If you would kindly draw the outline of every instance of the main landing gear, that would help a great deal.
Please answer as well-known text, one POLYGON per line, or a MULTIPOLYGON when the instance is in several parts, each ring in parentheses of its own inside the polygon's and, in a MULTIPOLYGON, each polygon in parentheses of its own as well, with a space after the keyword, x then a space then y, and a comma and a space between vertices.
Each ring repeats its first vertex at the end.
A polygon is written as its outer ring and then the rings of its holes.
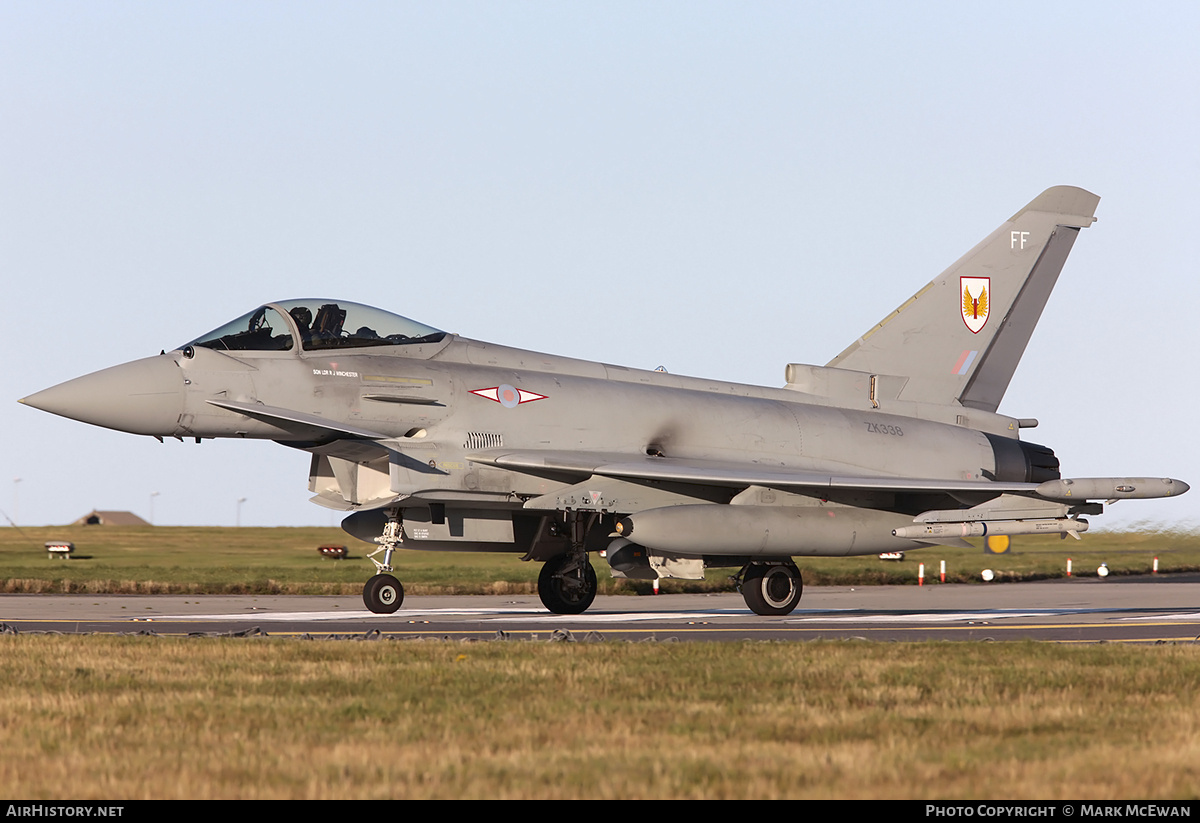
MULTIPOLYGON (((595 599, 598 588, 597 578, 583 544, 583 523, 576 518, 571 520, 572 531, 576 532, 570 549, 546 561, 539 576, 538 590, 541 601, 550 612, 557 614, 579 614, 587 610, 595 599)), ((403 525, 399 508, 386 510, 387 521, 382 535, 374 540, 381 546, 369 555, 378 573, 367 581, 363 590, 363 601, 368 610, 376 614, 392 614, 401 607, 404 597, 403 585, 393 576, 391 563, 393 554, 403 542, 403 525), (379 553, 383 554, 382 560, 375 559, 379 553)))
POLYGON ((378 614, 390 614, 396 612, 403 603, 404 591, 400 582, 389 573, 393 571, 391 564, 392 554, 403 541, 403 526, 398 509, 387 509, 388 520, 382 536, 375 539, 381 546, 368 556, 376 566, 378 573, 367 581, 364 587, 363 596, 364 603, 371 612, 378 614), (375 555, 381 552, 385 553, 382 561, 375 560, 375 555))
POLYGON ((742 570, 738 587, 748 607, 757 615, 786 615, 792 612, 800 601, 804 589, 800 572, 790 560, 781 563, 751 563, 742 570))
POLYGON ((580 614, 589 608, 596 596, 598 586, 595 572, 584 551, 571 551, 552 558, 545 563, 539 576, 538 592, 543 605, 551 612, 557 614, 580 614))
MULTIPOLYGON (((575 511, 566 511, 562 520, 549 523, 550 534, 565 539, 568 549, 546 560, 539 575, 538 594, 544 606, 553 614, 572 615, 581 614, 591 606, 596 596, 598 587, 596 573, 589 560, 588 550, 588 536, 599 527, 600 514, 575 511)), ((605 534, 612 529, 600 529, 605 534)))

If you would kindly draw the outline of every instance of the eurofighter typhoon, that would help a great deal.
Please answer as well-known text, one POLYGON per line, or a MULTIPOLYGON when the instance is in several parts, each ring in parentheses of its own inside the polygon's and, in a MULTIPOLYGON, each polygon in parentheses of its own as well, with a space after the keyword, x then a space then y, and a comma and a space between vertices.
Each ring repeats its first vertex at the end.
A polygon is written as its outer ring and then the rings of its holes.
POLYGON ((709 568, 732 568, 748 608, 761 615, 788 615, 802 597, 802 580, 795 557, 868 555, 940 544, 962 545, 965 537, 1056 533, 1078 537, 1108 501, 1180 495, 1190 488, 1180 480, 1159 477, 1063 478, 1054 451, 1020 437, 1038 421, 1009 417, 996 411, 1080 230, 1092 225, 1099 197, 1077 187, 1056 187, 1045 191, 825 365, 788 364, 782 389, 727 383, 548 355, 460 337, 383 310, 333 299, 296 299, 266 304, 167 353, 89 374, 26 397, 21 403, 83 422, 155 438, 260 438, 311 453, 309 488, 314 503, 347 513, 342 528, 378 548, 369 555, 377 571, 364 585, 364 604, 375 613, 393 613, 404 598, 392 564, 397 549, 510 552, 543 564, 538 585, 541 601, 552 613, 580 614, 594 602, 598 580, 589 556, 602 553, 614 577, 700 579, 709 568))

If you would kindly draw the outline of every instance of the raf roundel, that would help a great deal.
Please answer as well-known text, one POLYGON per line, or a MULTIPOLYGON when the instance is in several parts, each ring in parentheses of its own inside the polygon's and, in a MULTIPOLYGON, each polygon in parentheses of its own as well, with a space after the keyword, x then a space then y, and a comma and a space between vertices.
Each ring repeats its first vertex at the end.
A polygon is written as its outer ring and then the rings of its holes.
POLYGON ((496 389, 499 402, 506 408, 513 408, 520 404, 520 397, 516 388, 506 384, 502 384, 496 389))
POLYGON ((476 390, 471 390, 472 393, 499 403, 507 408, 513 408, 521 404, 547 398, 546 396, 514 387, 506 383, 499 386, 476 390))

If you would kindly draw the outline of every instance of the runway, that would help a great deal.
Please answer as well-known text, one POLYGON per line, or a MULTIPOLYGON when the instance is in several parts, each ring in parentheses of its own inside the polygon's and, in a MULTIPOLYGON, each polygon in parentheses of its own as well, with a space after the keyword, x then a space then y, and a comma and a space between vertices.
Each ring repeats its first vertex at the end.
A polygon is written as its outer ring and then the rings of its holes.
POLYGON ((0 595, 0 631, 25 632, 185 635, 222 635, 402 638, 466 640, 687 641, 862 639, 877 641, 1000 641, 1030 639, 1070 643, 1107 642, 1196 642, 1200 637, 1200 578, 1193 574, 1156 577, 1063 580, 1029 583, 864 587, 808 587, 799 609, 785 617, 761 617, 749 612, 739 594, 598 597, 591 610, 578 617, 548 614, 536 596, 408 597, 395 615, 375 615, 365 610, 359 597, 224 596, 0 595))

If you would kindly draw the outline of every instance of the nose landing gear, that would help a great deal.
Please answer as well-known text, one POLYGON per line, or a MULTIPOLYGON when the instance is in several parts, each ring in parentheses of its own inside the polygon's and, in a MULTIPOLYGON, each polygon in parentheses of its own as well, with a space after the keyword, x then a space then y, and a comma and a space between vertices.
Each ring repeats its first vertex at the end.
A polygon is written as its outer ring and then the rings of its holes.
POLYGON ((387 509, 388 519, 382 536, 375 539, 381 546, 368 556, 375 565, 378 573, 366 582, 363 592, 363 599, 367 609, 376 614, 391 614, 397 611, 403 603, 404 591, 400 581, 389 573, 393 571, 391 564, 392 554, 403 541, 403 525, 400 515, 399 509, 387 509), (375 555, 381 552, 385 553, 382 561, 375 560, 375 555))

